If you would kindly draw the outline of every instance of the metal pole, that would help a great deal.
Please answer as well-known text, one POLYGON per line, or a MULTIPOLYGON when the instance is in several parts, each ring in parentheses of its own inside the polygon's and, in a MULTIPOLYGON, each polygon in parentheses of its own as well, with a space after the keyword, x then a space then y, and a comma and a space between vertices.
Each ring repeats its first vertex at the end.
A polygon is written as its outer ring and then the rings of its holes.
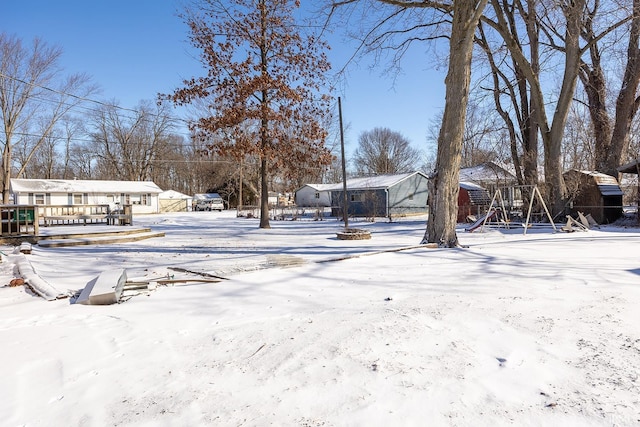
POLYGON ((348 229, 348 215, 347 194, 346 171, 345 150, 344 141, 343 124, 341 103, 341 99, 339 96, 338 99, 339 114, 340 134, 341 146, 342 166, 343 188, 343 216, 344 226, 345 230, 348 229))
POLYGON ((238 211, 236 212, 237 216, 241 216, 242 206, 242 202, 243 194, 242 190, 243 182, 243 158, 240 159, 239 181, 239 194, 237 206, 236 210, 238 211))

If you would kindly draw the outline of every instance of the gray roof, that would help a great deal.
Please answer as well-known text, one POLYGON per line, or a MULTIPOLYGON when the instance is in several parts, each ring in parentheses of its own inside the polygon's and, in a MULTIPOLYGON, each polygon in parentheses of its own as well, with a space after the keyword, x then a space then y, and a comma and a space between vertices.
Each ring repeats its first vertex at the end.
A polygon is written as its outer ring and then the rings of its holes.
POLYGON ((192 199, 192 196, 187 195, 174 190, 166 190, 159 194, 159 198, 162 199, 192 199))
MULTIPOLYGON (((347 190, 360 190, 383 189, 389 188, 396 185, 412 176, 418 174, 427 179, 426 175, 421 172, 409 172, 411 173, 378 175, 374 176, 353 178, 347 179, 346 183, 347 185, 347 190)), ((324 191, 339 191, 343 190, 343 183, 339 183, 335 184, 331 184, 331 186, 324 191)))
POLYGON ((336 185, 337 184, 324 184, 310 183, 312 184, 307 184, 298 190, 297 191, 305 187, 309 187, 317 191, 328 191, 336 185))
POLYGON ((515 181, 516 177, 512 172, 508 170, 506 166, 501 166, 493 162, 487 162, 476 166, 461 169, 459 180, 465 182, 483 182, 506 181, 515 181))
POLYGON ((147 193, 158 194, 163 191, 152 181, 126 181, 104 180, 67 180, 45 179, 21 179, 15 178, 11 180, 11 191, 14 193, 35 193, 39 192, 44 193, 113 193, 117 194, 124 193, 147 193))
POLYGON ((199 194, 194 194, 193 199, 196 200, 207 200, 217 198, 221 198, 221 196, 217 193, 197 193, 199 194))
POLYGON ((485 190, 484 187, 481 186, 477 184, 469 182, 460 182, 459 184, 461 188, 465 189, 466 190, 485 190))

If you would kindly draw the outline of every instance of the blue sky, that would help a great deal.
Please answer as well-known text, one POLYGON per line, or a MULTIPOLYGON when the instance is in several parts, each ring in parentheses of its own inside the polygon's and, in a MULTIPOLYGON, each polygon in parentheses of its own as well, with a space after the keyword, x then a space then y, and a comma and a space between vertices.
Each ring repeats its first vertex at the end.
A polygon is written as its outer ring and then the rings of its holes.
MULTIPOLYGON (((103 89, 97 99, 118 101, 122 107, 133 108, 142 100, 154 100, 158 92, 168 93, 180 85, 182 79, 202 75, 203 70, 187 40, 187 26, 175 15, 183 3, 176 0, 23 0, 3 2, 0 17, 0 31, 16 35, 28 43, 37 35, 50 44, 60 46, 64 52, 60 63, 68 73, 86 72, 103 89)), ((343 118, 348 130, 345 136, 348 152, 353 151, 360 133, 378 127, 386 127, 404 134, 417 149, 425 149, 427 133, 433 119, 444 107, 444 70, 436 71, 432 65, 427 54, 414 49, 403 62, 403 71, 395 80, 379 71, 370 71, 368 61, 350 65, 347 82, 333 95, 342 97, 343 118)), ((340 29, 336 29, 329 41, 332 48, 329 54, 334 70, 342 68, 355 47, 344 42, 340 29)))

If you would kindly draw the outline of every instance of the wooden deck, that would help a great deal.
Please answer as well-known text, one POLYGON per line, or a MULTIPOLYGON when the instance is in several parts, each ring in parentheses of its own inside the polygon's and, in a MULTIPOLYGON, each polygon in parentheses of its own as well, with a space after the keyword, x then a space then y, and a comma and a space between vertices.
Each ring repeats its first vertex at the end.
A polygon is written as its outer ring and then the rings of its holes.
POLYGON ((152 238, 165 236, 165 232, 155 232, 148 228, 129 228, 121 230, 80 233, 52 234, 38 236, 37 241, 38 247, 46 248, 106 244, 132 242, 152 238))

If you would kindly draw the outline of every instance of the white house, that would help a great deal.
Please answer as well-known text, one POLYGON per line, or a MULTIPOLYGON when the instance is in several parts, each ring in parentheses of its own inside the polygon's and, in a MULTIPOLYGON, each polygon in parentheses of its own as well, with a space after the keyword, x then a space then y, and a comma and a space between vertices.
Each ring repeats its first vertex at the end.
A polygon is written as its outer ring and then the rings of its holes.
POLYGON ((56 205, 93 205, 108 204, 113 208, 124 205, 132 205, 132 214, 159 213, 159 195, 162 191, 156 184, 150 181, 120 181, 98 180, 67 180, 45 179, 11 179, 10 189, 15 204, 56 205))
POLYGON ((193 197, 173 190, 168 190, 159 194, 159 200, 160 212, 181 212, 192 211, 193 197))
POLYGON ((331 207, 331 193, 330 189, 334 188, 336 184, 306 184, 295 192, 295 204, 300 207, 331 207))

